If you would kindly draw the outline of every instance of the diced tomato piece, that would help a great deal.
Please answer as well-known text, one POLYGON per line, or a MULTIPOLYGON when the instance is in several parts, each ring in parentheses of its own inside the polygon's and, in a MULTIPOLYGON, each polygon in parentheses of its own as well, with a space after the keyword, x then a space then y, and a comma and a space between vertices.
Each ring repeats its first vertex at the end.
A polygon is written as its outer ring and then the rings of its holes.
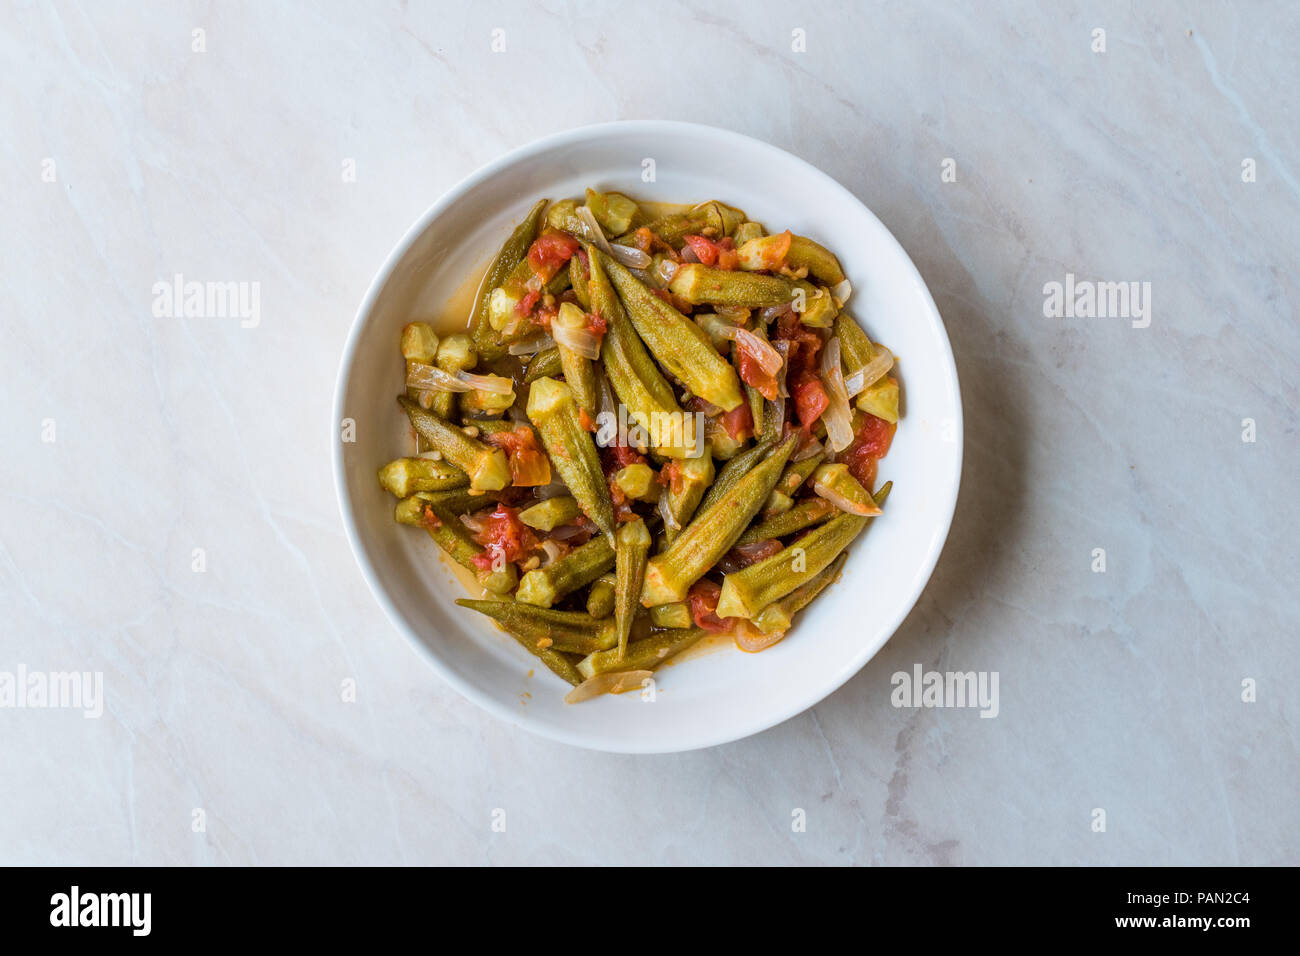
POLYGON ((435 530, 441 526, 442 522, 431 505, 426 504, 421 512, 421 525, 429 529, 435 530))
POLYGON ((692 619, 697 626, 714 633, 723 633, 731 630, 738 618, 719 618, 716 613, 717 606, 720 596, 720 586, 711 580, 705 578, 696 582, 691 588, 688 594, 688 600, 692 619))
POLYGON ((588 314, 587 330, 594 334, 602 336, 607 332, 608 326, 606 320, 597 312, 593 312, 588 314))
POLYGON ((592 432, 596 431, 597 427, 597 422, 591 416, 586 408, 579 408, 579 419, 580 427, 587 431, 592 432))
POLYGON ((712 266, 717 263, 719 255, 719 248, 717 244, 706 237, 698 235, 686 235, 683 240, 690 248, 695 255, 699 262, 707 266, 712 266))
POLYGON ((548 231, 539 236, 530 246, 527 257, 532 270, 547 281, 554 277, 580 247, 578 240, 566 233, 555 231, 548 231))
POLYGON ((737 371, 742 381, 759 391, 770 401, 775 401, 778 396, 778 383, 775 376, 765 371, 755 358, 738 343, 735 352, 737 371))
POLYGON ((515 305, 515 312, 522 316, 528 316, 536 306, 542 295, 542 290, 529 290, 515 305))
POLYGON ((810 431, 815 423, 829 405, 829 398, 821 379, 810 371, 802 370, 791 386, 791 391, 797 416, 804 431, 810 431))
POLYGON ((672 494, 677 495, 681 494, 684 478, 682 464, 679 459, 672 458, 662 467, 655 479, 662 485, 668 487, 672 494))
POLYGON ((723 413, 720 417, 719 422, 729 436, 734 440, 740 440, 753 434, 754 424, 751 412, 747 402, 741 402, 737 407, 728 412, 723 413))
POLYGON ((472 559, 475 566, 487 571, 500 559, 508 563, 518 561, 537 545, 536 537, 530 529, 519 520, 517 509, 500 504, 486 519, 483 529, 472 537, 484 548, 483 552, 472 559))
POLYGON ((633 464, 646 463, 646 457, 628 445, 615 443, 601 448, 603 463, 606 471, 610 473, 633 464))
POLYGON ((725 270, 735 270, 739 264, 739 259, 734 240, 728 236, 718 241, 717 245, 718 249, 717 268, 725 270))
POLYGON ((877 462, 888 453, 897 425, 869 414, 863 414, 857 425, 854 441, 839 457, 847 466, 851 474, 867 489, 874 489, 877 462))
POLYGON ((521 425, 512 431, 501 431, 494 433, 487 433, 482 436, 487 443, 505 449, 512 474, 512 484, 521 487, 535 487, 549 484, 551 479, 550 462, 537 444, 535 435, 531 428, 521 425))

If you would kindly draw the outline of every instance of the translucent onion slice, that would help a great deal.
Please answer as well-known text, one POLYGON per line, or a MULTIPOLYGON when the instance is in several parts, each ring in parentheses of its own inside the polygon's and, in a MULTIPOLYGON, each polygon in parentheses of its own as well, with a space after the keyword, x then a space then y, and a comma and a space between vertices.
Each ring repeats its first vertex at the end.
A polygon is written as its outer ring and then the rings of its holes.
POLYGON ((408 363, 406 383, 408 387, 430 391, 453 392, 469 392, 472 387, 453 374, 435 366, 412 362, 408 363))
POLYGON ((746 322, 751 315, 751 311, 748 307, 739 306, 718 305, 713 308, 715 313, 721 318, 734 325, 742 324, 746 322))
POLYGON ((657 509, 664 523, 665 527, 674 530, 680 530, 681 526, 672 513, 670 506, 670 491, 666 486, 661 494, 657 505, 657 509))
POLYGON ((684 263, 699 263, 700 261, 693 248, 689 243, 685 243, 681 249, 680 254, 684 263))
POLYGON ((732 633, 733 639, 738 648, 749 653, 757 653, 777 643, 784 638, 786 631, 776 631, 770 634, 765 634, 748 620, 738 619, 734 625, 732 633))
POLYGON ((787 385, 788 365, 790 346, 789 340, 779 340, 773 345, 781 357, 783 363, 782 368, 777 375, 778 395, 782 398, 790 397, 787 385))
POLYGON ((852 417, 842 372, 840 342, 837 336, 832 336, 824 347, 821 362, 822 379, 827 389, 829 404, 823 415, 826 424, 828 443, 837 452, 846 448, 853 442, 852 417))
POLYGON ((557 561, 564 555, 567 549, 563 547, 555 540, 548 538, 542 542, 541 547, 545 555, 541 563, 540 567, 548 567, 557 561))
POLYGON ((563 699, 569 704, 577 703, 606 694, 618 694, 641 688, 645 679, 653 677, 653 672, 648 670, 631 670, 625 671, 607 672, 595 675, 572 689, 563 699))
POLYGON ((514 389, 514 384, 511 378, 491 374, 483 375, 462 371, 457 373, 455 377, 471 389, 494 394, 506 395, 512 393, 514 389))
POLYGON ((635 247, 614 244, 609 246, 609 254, 626 267, 644 270, 649 268, 653 264, 653 259, 650 255, 635 247))
POLYGON ((475 534, 482 532, 486 526, 487 517, 493 512, 489 511, 483 511, 476 514, 465 514, 459 516, 460 521, 468 530, 475 534))
POLYGON ((895 360, 890 350, 881 345, 874 345, 875 353, 867 363, 843 380, 848 397, 852 398, 878 381, 892 369, 895 360))
POLYGON ((774 410, 774 418, 782 427, 784 426, 786 411, 786 396, 779 395, 775 401, 770 402, 774 410))
MULTIPOLYGON (((585 359, 601 359, 601 338, 584 325, 561 324, 556 315, 556 321, 551 322, 551 336, 555 336, 555 344, 575 351, 585 359)), ((562 309, 559 315, 565 315, 562 309)))
POLYGON ((765 323, 769 323, 774 320, 788 313, 793 312, 793 303, 785 303, 779 305, 766 307, 760 310, 759 315, 765 323))
POLYGON ((832 504, 841 511, 861 516, 876 516, 883 513, 881 509, 873 503, 869 504, 856 502, 848 498, 822 482, 816 480, 812 481, 812 489, 816 494, 832 504))
POLYGON ((847 277, 830 289, 831 294, 838 302, 841 308, 848 302, 852 293, 852 287, 847 277))
POLYGON ((659 262, 654 271, 655 276, 665 285, 671 281, 675 274, 678 268, 678 264, 670 259, 664 258, 659 262))
POLYGON ((554 345, 554 340, 548 335, 542 335, 512 343, 508 348, 509 355, 520 356, 531 356, 554 345))
POLYGON ((766 374, 773 376, 782 368, 784 361, 780 353, 768 342, 743 327, 719 323, 716 329, 718 335, 733 341, 754 359, 766 374))

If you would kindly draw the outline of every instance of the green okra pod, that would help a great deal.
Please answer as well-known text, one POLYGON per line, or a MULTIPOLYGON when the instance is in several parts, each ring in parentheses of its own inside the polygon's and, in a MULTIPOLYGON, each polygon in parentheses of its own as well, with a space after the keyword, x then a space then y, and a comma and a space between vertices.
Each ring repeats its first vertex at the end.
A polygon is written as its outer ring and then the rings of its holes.
POLYGON ((554 602, 590 583, 615 567, 615 551, 608 538, 599 535, 548 566, 529 571, 522 577, 515 595, 516 601, 544 608, 550 608, 554 602))
POLYGON ((505 354, 505 349, 488 320, 488 306, 491 293, 505 282, 518 265, 524 262, 530 246, 535 238, 548 200, 542 199, 533 206, 529 213, 515 228, 505 242, 489 267, 483 281, 475 304, 471 328, 471 335, 477 353, 486 360, 493 360, 505 354))
POLYGON ((638 517, 621 525, 616 535, 615 560, 616 583, 614 608, 618 648, 621 657, 626 649, 634 618, 637 612, 650 547, 653 542, 643 520, 638 517))
POLYGON ((379 470, 379 483, 383 488, 399 498, 405 498, 417 492, 428 491, 440 491, 469 486, 469 478, 463 471, 447 462, 415 457, 405 457, 389 462, 379 470))
POLYGON ((768 518, 789 510, 793 504, 793 495, 812 474, 825 457, 822 451, 800 461, 788 463, 785 471, 773 491, 763 509, 763 517, 768 518))
POLYGON ((545 649, 585 655, 614 647, 617 643, 613 621, 597 619, 586 613, 561 611, 531 606, 508 600, 487 601, 483 600, 458 599, 456 603, 489 616, 523 643, 530 642, 537 650, 545 649))
POLYGON ((586 204, 595 219, 608 234, 616 236, 621 235, 639 226, 644 218, 636 202, 621 193, 613 192, 603 194, 588 188, 586 192, 586 204))
POLYGON ((749 544, 764 540, 780 538, 792 534, 819 523, 838 513, 838 509, 828 501, 819 497, 809 497, 795 503, 788 510, 765 518, 745 531, 737 541, 737 545, 749 544))
POLYGON ((570 284, 579 303, 584 311, 591 311, 590 286, 590 269, 588 264, 583 261, 583 257, 575 255, 570 258, 568 269, 570 284))
POLYGON ((591 433, 582 428, 576 403, 568 385, 545 376, 531 383, 526 413, 536 428, 555 468, 585 513, 611 541, 614 530, 613 506, 599 457, 591 433))
POLYGON ((774 446, 764 443, 759 443, 731 457, 717 474, 716 480, 709 486, 699 505, 700 510, 708 509, 749 472, 769 453, 774 446))
POLYGON ((551 346, 536 353, 528 363, 522 384, 529 385, 538 378, 547 377, 554 378, 563 375, 563 366, 558 346, 551 346))
POLYGON ((785 257, 785 263, 792 271, 803 267, 820 283, 832 287, 845 280, 845 274, 837 257, 827 249, 814 241, 802 236, 794 235, 785 257))
POLYGON ((706 491, 714 481, 715 469, 712 456, 706 448, 702 455, 694 458, 687 458, 664 467, 670 469, 668 486, 665 490, 667 515, 664 522, 664 532, 667 543, 671 544, 692 519, 705 495, 706 491))
POLYGON ((475 494, 465 488, 426 492, 417 492, 400 500, 395 507, 394 516, 396 521, 403 524, 421 526, 427 521, 425 511, 430 505, 440 513, 458 516, 486 507, 498 499, 495 493, 475 494))
POLYGON ((614 612, 616 597, 616 577, 612 574, 606 573, 591 584, 586 603, 587 612, 591 617, 599 619, 607 618, 614 612))
POLYGON ((528 527, 548 533, 558 526, 572 522, 582 513, 581 509, 575 499, 566 495, 560 495, 539 502, 521 511, 518 518, 528 527))
POLYGON ((618 648, 595 652, 577 664, 577 668, 582 677, 588 679, 598 674, 614 671, 637 670, 652 670, 669 659, 697 642, 709 632, 701 628, 689 628, 663 631, 631 643, 624 654, 620 656, 618 648))
POLYGON ((410 504, 411 498, 399 503, 396 516, 399 522, 424 528, 437 545, 459 564, 473 572, 482 587, 491 592, 505 594, 514 589, 518 579, 514 564, 502 562, 485 568, 482 563, 483 548, 474 540, 457 515, 421 497, 428 494, 454 495, 458 491, 435 493, 421 493, 413 497, 419 502, 418 506, 410 504))
MULTIPOLYGON (((716 610, 717 616, 752 619, 767 606, 790 593, 817 575, 842 553, 872 519, 851 513, 840 513, 778 553, 725 577, 716 610)), ((876 497, 877 504, 883 502, 891 487, 887 484, 876 497)))
MULTIPOLYGON (((559 353, 565 381, 570 388, 579 408, 585 411, 593 419, 600 406, 596 375, 592 360, 570 347, 560 342, 557 336, 557 348, 559 353)), ((567 302, 562 304, 553 320, 553 325, 559 330, 586 330, 588 318, 578 306, 567 302)))
POLYGON ((615 289, 634 328, 656 359, 693 393, 726 411, 736 408, 743 400, 739 379, 730 363, 720 355, 701 328, 651 291, 625 267, 604 253, 597 252, 597 256, 615 289))
POLYGON ((799 438, 792 434, 764 460, 741 478, 711 506, 701 511, 668 548, 648 561, 641 598, 646 607, 683 600, 691 586, 711 568, 732 546, 766 499, 780 476, 788 458, 799 438))
POLYGON ((470 480, 470 489, 478 491, 494 491, 506 487, 511 481, 509 466, 505 453, 501 449, 492 447, 466 435, 462 430, 436 414, 422 408, 407 396, 402 395, 397 397, 418 434, 449 462, 466 473, 470 480))
POLYGON ((755 616, 754 623, 764 634, 783 633, 790 628, 795 614, 804 608, 828 586, 838 578, 847 559, 847 554, 841 553, 825 569, 784 597, 770 604, 755 616))
POLYGON ((786 304, 794 300, 795 284, 784 277, 734 270, 718 269, 695 263, 679 266, 669 284, 669 290, 691 304, 710 304, 759 308, 786 304))
POLYGON ((684 602, 675 602, 669 604, 652 606, 649 610, 650 620, 653 628, 686 629, 693 627, 693 621, 688 604, 684 602))

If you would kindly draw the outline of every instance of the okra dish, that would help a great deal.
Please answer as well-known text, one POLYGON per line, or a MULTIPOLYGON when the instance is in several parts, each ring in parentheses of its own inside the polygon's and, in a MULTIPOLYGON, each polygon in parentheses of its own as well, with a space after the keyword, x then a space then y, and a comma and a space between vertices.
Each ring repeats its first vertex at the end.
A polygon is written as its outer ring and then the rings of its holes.
POLYGON ((379 470, 380 485, 397 498, 395 520, 426 533, 475 579, 482 593, 456 603, 488 617, 572 688, 568 702, 643 687, 655 668, 713 633, 747 651, 758 652, 785 638, 799 612, 840 576, 849 546, 881 510, 892 485, 876 486, 877 462, 888 452, 900 414, 893 353, 872 338, 846 309, 852 288, 834 251, 788 229, 776 234, 720 200, 688 205, 640 203, 620 193, 587 191, 583 200, 537 201, 486 269, 467 322, 451 333, 419 321, 406 325, 399 340, 407 377, 397 401, 412 428, 412 447, 379 470))

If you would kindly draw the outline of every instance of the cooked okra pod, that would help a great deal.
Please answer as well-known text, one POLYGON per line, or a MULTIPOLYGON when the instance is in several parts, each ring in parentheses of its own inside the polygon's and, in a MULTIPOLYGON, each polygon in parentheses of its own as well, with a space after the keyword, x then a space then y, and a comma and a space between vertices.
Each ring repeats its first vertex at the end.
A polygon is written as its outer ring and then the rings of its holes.
POLYGON ((545 532, 550 532, 558 526, 571 522, 579 516, 582 512, 576 500, 570 496, 560 495, 539 502, 521 511, 518 518, 528 527, 545 532))
POLYGON ((693 622, 689 606, 686 602, 675 602, 670 604, 657 605, 649 609, 651 625, 658 628, 682 629, 692 627, 693 622))
MULTIPOLYGON (((557 341, 557 349, 559 353, 565 381, 570 388, 579 408, 586 411, 589 417, 593 417, 600 407, 600 402, 595 372, 592 361, 574 349, 557 341)), ((587 318, 581 309, 568 302, 562 304, 552 323, 561 329, 580 330, 587 328, 587 318)))
MULTIPOLYGON (((841 513, 813 530, 782 551, 725 577, 716 611, 719 617, 739 617, 752 619, 766 606, 790 593, 814 577, 831 563, 850 544, 872 519, 855 514, 841 513)), ((887 484, 877 496, 877 502, 882 502, 889 492, 887 484)))
POLYGON ((589 590, 586 604, 587 612, 592 618, 602 619, 607 618, 614 612, 616 595, 616 579, 614 575, 606 573, 592 583, 589 590))
POLYGON ((737 541, 737 545, 751 544, 760 541, 779 538, 792 534, 814 525, 838 513, 838 509, 828 501, 819 497, 812 497, 794 503, 791 508, 755 524, 745 531, 737 541))
POLYGON ((715 471, 712 455, 707 451, 699 457, 683 459, 675 465, 665 466, 670 469, 668 485, 665 490, 667 515, 664 524, 664 532, 667 543, 671 544, 692 519, 714 479, 715 471))
POLYGON ((544 198, 537 203, 511 233, 489 267, 483 281, 475 307, 471 330, 471 334, 475 348, 480 356, 489 360, 500 357, 506 351, 488 320, 488 310, 491 293, 505 282, 516 268, 524 261, 542 218, 547 202, 544 198))
POLYGON ((790 628, 794 615, 805 607, 823 590, 837 579, 847 559, 847 555, 842 553, 822 571, 786 596, 764 608, 754 619, 755 625, 765 634, 784 633, 790 628))
POLYGON ((470 489, 478 491, 495 491, 506 487, 511 481, 508 462, 504 452, 468 436, 459 428, 437 415, 420 407, 418 403, 404 395, 397 397, 416 430, 443 458, 468 474, 470 489))
POLYGON ((515 596, 518 602, 548 608, 556 601, 590 583, 613 568, 615 560, 614 548, 606 537, 597 536, 546 567, 528 571, 522 578, 515 596))
POLYGON ((701 510, 708 509, 749 472, 766 456, 773 446, 760 443, 731 457, 717 473, 716 478, 705 494, 699 506, 701 510))
POLYGON ((554 378, 563 375, 563 366, 558 346, 551 346, 536 353, 528 363, 526 372, 523 379, 523 384, 528 385, 539 378, 546 377, 554 378))
POLYGON ((617 647, 592 653, 576 665, 583 678, 589 678, 598 674, 614 671, 637 670, 652 670, 670 658, 694 644, 708 633, 704 628, 688 628, 660 632, 630 644, 621 656, 617 647))
POLYGON ((615 592, 615 616, 618 648, 621 656, 626 649, 634 617, 637 612, 647 563, 648 553, 653 541, 643 520, 639 517, 620 526, 616 535, 615 562, 616 585, 615 592))
POLYGON ((691 586, 711 568, 728 551, 767 498, 780 476, 788 458, 798 440, 798 435, 791 435, 762 462, 742 477, 710 507, 703 509, 669 547, 647 563, 641 599, 646 607, 683 600, 691 586))
POLYGON ((731 365, 717 351, 701 329, 669 304, 654 294, 622 265, 599 251, 598 256, 636 331, 656 359, 694 394, 726 411, 732 410, 743 401, 739 379, 731 365))
POLYGON ((457 515, 417 496, 418 505, 409 504, 413 499, 406 499, 398 505, 396 516, 399 522, 424 528, 431 538, 455 561, 474 573, 481 586, 490 591, 501 594, 509 593, 516 587, 518 576, 514 565, 509 563, 483 567, 480 560, 485 550, 476 543, 457 515))
POLYGON ((597 619, 585 613, 552 610, 506 600, 494 601, 458 599, 457 604, 480 612, 494 619, 507 631, 518 638, 530 641, 538 648, 586 655, 614 647, 617 643, 613 621, 597 619))
POLYGON ((464 472, 447 462, 415 457, 405 457, 389 462, 380 469, 378 476, 381 487, 400 498, 405 498, 417 492, 440 491, 469 486, 469 478, 464 472))
POLYGON ((612 539, 614 530, 614 516, 608 488, 591 434, 582 427, 572 393, 567 385, 550 378, 541 378, 531 384, 526 413, 536 427, 555 468, 585 513, 605 535, 612 539))
POLYGON ((795 284, 784 277, 740 271, 718 269, 694 263, 680 266, 669 283, 669 288, 672 293, 693 304, 707 303, 752 308, 760 308, 785 304, 793 301, 795 284))

